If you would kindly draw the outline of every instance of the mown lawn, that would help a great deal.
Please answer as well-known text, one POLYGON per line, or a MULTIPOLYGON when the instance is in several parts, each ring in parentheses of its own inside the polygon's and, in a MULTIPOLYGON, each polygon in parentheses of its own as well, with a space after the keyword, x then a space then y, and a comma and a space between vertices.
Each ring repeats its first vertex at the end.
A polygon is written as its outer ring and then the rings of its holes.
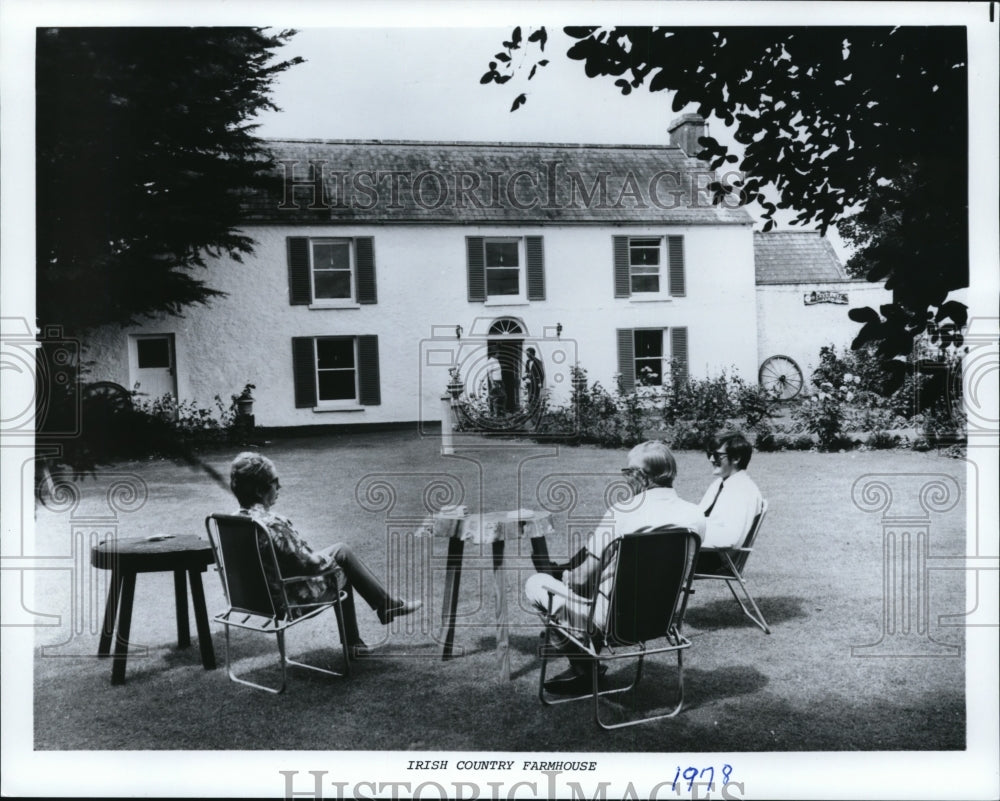
MULTIPOLYGON (((612 733, 600 732, 579 704, 544 709, 537 700, 538 628, 519 591, 531 570, 528 542, 507 544, 506 578, 511 620, 511 681, 498 683, 489 554, 468 547, 459 603, 458 658, 443 663, 438 638, 446 542, 413 539, 412 531, 429 509, 453 502, 484 510, 551 509, 557 532, 549 546, 557 557, 575 549, 577 535, 602 515, 609 484, 618 479, 625 452, 465 438, 455 456, 441 457, 437 440, 405 431, 280 440, 260 446, 278 465, 283 488, 278 507, 317 548, 344 539, 404 593, 424 598, 423 612, 384 628, 362 604, 358 610, 363 637, 384 655, 361 663, 347 682, 294 670, 284 696, 269 696, 228 681, 222 667, 223 630, 212 625, 219 670, 203 671, 196 647, 176 650, 172 579, 165 574, 139 576, 132 638, 149 652, 130 658, 126 686, 110 686, 110 662, 95 659, 105 579, 88 566, 89 533, 116 529, 119 537, 203 532, 206 514, 236 509, 233 498, 199 469, 162 460, 119 464, 79 483, 80 501, 36 510, 37 553, 77 557, 76 583, 52 571, 37 578, 36 610, 62 615, 63 625, 38 630, 34 668, 35 749, 264 749, 593 752, 962 750, 966 743, 964 636, 954 618, 966 612, 965 572, 948 568, 965 553, 966 463, 927 452, 755 453, 749 470, 770 502, 770 512, 747 573, 773 634, 766 635, 746 620, 724 586, 698 586, 686 622, 694 646, 685 655, 686 708, 674 719, 612 733), (884 629, 902 619, 883 611, 901 599, 883 586, 883 512, 875 510, 886 491, 892 493, 891 515, 906 515, 913 560, 889 559, 896 570, 915 572, 925 534, 928 584, 913 601, 930 613, 890 636, 884 629), (141 486, 138 500, 125 500, 111 488, 117 481, 141 486)), ((290 648, 320 661, 339 658, 333 616, 327 615, 292 630, 290 648)), ((702 453, 680 452, 677 488, 683 497, 697 501, 711 475, 702 453)), ((666 706, 675 663, 661 657, 648 663, 640 700, 666 706)), ((265 677, 273 641, 240 639, 245 668, 265 677)), ((221 585, 211 570, 204 581, 210 614, 223 608, 221 585)), ((202 457, 224 475, 236 448, 202 457)))

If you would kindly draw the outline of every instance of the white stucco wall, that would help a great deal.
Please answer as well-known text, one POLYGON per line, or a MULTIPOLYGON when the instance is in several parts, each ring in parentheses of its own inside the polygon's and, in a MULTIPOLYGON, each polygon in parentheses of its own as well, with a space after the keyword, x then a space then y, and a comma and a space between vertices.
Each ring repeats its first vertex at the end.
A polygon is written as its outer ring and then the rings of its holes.
POLYGON ((175 334, 178 396, 208 406, 216 393, 227 399, 249 380, 256 385, 254 413, 259 426, 400 422, 440 418, 439 398, 447 381, 448 351, 457 352, 456 361, 465 359, 495 317, 513 317, 524 322, 526 346, 534 338, 547 369, 547 382, 557 394, 568 394, 568 366, 575 357, 592 378, 609 386, 617 369, 616 328, 688 326, 690 371, 697 376, 735 369, 750 380, 756 376, 758 353, 752 234, 749 226, 628 227, 586 226, 318 226, 261 226, 248 230, 257 242, 256 252, 241 264, 225 259, 210 262, 205 277, 210 285, 229 294, 209 305, 189 307, 182 318, 164 316, 128 329, 105 329, 92 337, 85 356, 92 361, 91 380, 112 380, 130 387, 126 337, 138 333, 175 334), (294 408, 290 338, 295 336, 360 335, 379 335, 381 404, 353 411, 325 412, 294 408), (286 236, 374 236, 378 303, 349 309, 317 309, 289 305, 286 236), (544 236, 546 300, 517 304, 469 303, 466 295, 466 236, 544 236), (687 297, 649 301, 613 298, 613 238, 614 234, 684 235, 687 297), (554 340, 556 323, 563 324, 561 340, 554 340), (463 341, 455 339, 455 325, 463 326, 463 341))
POLYGON ((798 364, 807 383, 812 371, 818 363, 820 347, 834 345, 840 351, 847 350, 860 329, 860 324, 849 319, 848 313, 851 308, 870 306, 877 311, 880 305, 891 302, 891 292, 886 291, 881 284, 853 281, 820 284, 805 283, 757 286, 758 311, 758 362, 762 363, 767 358, 778 354, 788 356, 798 364), (844 304, 822 302, 806 305, 804 298, 814 292, 846 293, 848 303, 844 304))

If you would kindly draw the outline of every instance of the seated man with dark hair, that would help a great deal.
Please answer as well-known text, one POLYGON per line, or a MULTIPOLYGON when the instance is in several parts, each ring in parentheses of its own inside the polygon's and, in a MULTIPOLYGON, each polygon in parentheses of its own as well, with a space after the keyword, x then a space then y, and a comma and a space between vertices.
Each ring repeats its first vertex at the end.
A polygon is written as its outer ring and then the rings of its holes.
MULTIPOLYGON (((601 569, 604 550, 614 540, 642 529, 672 525, 689 529, 701 535, 705 533, 706 519, 697 506, 681 499, 672 487, 677 473, 676 461, 664 442, 647 440, 629 451, 627 466, 621 470, 634 494, 626 503, 609 509, 589 540, 587 546, 573 558, 572 567, 562 572, 561 580, 547 572, 536 573, 527 580, 525 592, 535 608, 543 612, 548 610, 550 591, 552 595, 552 611, 575 628, 583 630, 587 624, 592 605, 594 605, 594 625, 603 630, 607 622, 607 602, 617 565, 614 561, 601 569)), ((574 694, 588 692, 590 687, 589 661, 577 659, 575 649, 567 642, 556 643, 570 660, 570 669, 544 684, 548 692, 574 694)))
POLYGON ((704 549, 740 547, 749 532, 755 518, 762 511, 763 499, 759 489, 746 472, 753 450, 751 445, 741 433, 733 433, 710 441, 707 456, 712 461, 714 478, 698 506, 708 521, 702 546, 704 557, 704 549))

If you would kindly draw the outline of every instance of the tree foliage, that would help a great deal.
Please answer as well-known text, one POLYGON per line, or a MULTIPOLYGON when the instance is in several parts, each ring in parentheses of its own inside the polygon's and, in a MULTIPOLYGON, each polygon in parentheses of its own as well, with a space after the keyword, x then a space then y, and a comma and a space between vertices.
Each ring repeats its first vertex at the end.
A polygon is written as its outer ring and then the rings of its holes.
MULTIPOLYGON (((741 159, 713 137, 700 138, 701 154, 713 169, 738 161, 743 180, 713 186, 717 201, 736 192, 743 204, 757 204, 766 231, 772 229, 779 209, 796 212, 792 224, 815 224, 823 234, 833 224, 857 250, 847 269, 872 281, 885 281, 894 301, 878 309, 852 310, 852 318, 863 324, 854 344, 876 343, 896 386, 902 379, 904 364, 895 358, 912 353, 915 338, 929 330, 937 342, 960 345, 966 310, 963 304, 947 300, 949 292, 968 286, 967 117, 967 48, 964 27, 774 27, 708 28, 572 27, 564 30, 573 41, 566 56, 582 62, 588 78, 609 77, 624 95, 645 86, 649 91, 671 90, 675 112, 694 104, 699 115, 723 121, 743 150, 741 159)), ((510 67, 489 79, 501 84, 510 78, 510 67)))
POLYGON ((74 335, 106 323, 127 323, 156 312, 180 313, 185 306, 220 294, 194 273, 204 265, 204 255, 224 253, 236 259, 252 250, 253 240, 238 231, 241 194, 270 180, 271 159, 253 134, 252 118, 259 110, 275 108, 268 94, 275 76, 302 59, 276 61, 273 54, 294 32, 271 34, 252 28, 39 28, 36 53, 37 233, 37 309, 39 325, 59 325, 74 335))

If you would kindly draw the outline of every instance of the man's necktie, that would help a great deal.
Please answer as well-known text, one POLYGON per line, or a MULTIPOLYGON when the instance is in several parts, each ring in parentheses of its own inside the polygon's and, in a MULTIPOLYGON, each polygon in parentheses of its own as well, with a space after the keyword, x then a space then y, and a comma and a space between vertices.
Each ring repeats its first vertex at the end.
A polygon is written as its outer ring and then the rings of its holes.
POLYGON ((724 486, 724 481, 721 481, 719 488, 712 502, 709 507, 705 511, 703 516, 707 517, 710 515, 720 496, 724 486))

